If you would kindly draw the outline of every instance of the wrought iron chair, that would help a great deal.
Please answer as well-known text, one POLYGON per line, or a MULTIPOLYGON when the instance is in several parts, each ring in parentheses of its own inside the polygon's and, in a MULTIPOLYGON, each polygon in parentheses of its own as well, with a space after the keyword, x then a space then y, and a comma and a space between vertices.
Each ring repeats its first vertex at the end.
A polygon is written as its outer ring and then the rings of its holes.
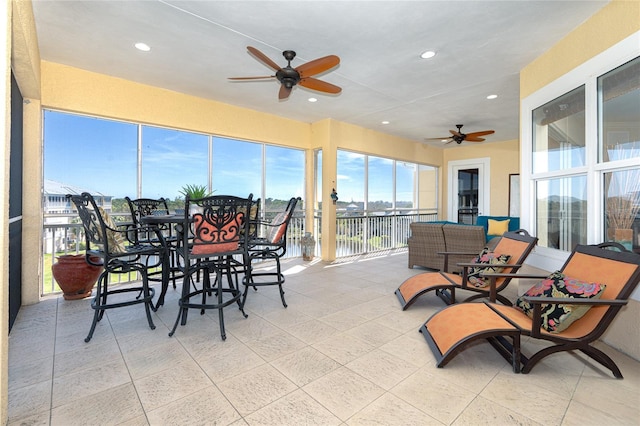
POLYGON ((251 270, 248 248, 249 222, 247 213, 251 210, 252 193, 247 198, 219 195, 197 199, 185 198, 185 214, 177 250, 180 267, 183 273, 183 281, 182 294, 179 300, 179 313, 169 336, 174 334, 179 323, 186 326, 188 309, 199 309, 203 315, 206 309, 218 309, 220 330, 222 339, 226 339, 223 309, 235 302, 246 319, 241 299, 242 293, 239 288, 239 275, 250 278, 251 270), (191 205, 197 205, 202 211, 188 216, 191 205), (202 270, 202 282, 197 281, 202 270))
POLYGON ((282 272, 280 260, 285 254, 287 247, 287 235, 288 227, 298 201, 300 201, 300 197, 292 197, 289 201, 284 211, 277 214, 272 221, 268 223, 264 222, 259 225, 265 229, 265 237, 253 237, 249 242, 249 255, 251 263, 258 261, 264 261, 271 260, 275 261, 276 267, 274 272, 269 271, 253 272, 242 281, 245 286, 242 303, 244 307, 246 300, 249 287, 256 289, 260 286, 278 285, 279 290, 282 303, 286 309, 287 305, 284 296, 284 291, 282 286, 286 280, 282 272))
MULTIPOLYGON (((169 215, 169 209, 166 200, 163 198, 158 199, 140 198, 133 200, 127 196, 125 198, 131 212, 132 224, 133 238, 140 242, 152 244, 160 244, 154 233, 148 234, 149 225, 143 225, 141 221, 142 217, 160 214, 165 215, 169 215)), ((168 273, 173 284, 173 288, 176 289, 176 279, 181 278, 178 272, 175 252, 178 239, 174 230, 168 224, 157 224, 158 229, 162 232, 167 249, 166 253, 168 256, 165 263, 161 269, 149 272, 149 281, 157 281, 162 282, 164 286, 168 284, 168 280, 163 274, 168 273)), ((167 290, 163 288, 163 294, 167 290)))
POLYGON ((93 265, 100 265, 91 260, 91 256, 98 256, 104 269, 98 279, 95 296, 92 301, 91 306, 94 310, 93 322, 85 342, 89 342, 93 335, 96 325, 102 318, 105 310, 138 304, 144 304, 149 325, 151 329, 155 329, 151 314, 154 289, 148 286, 148 270, 159 266, 163 259, 165 250, 161 233, 157 230, 140 228, 141 232, 157 233, 155 237, 161 244, 144 244, 135 240, 130 240, 130 228, 119 228, 102 208, 98 206, 94 198, 91 194, 85 192, 80 195, 66 195, 75 205, 84 228, 86 243, 86 261, 93 265), (109 275, 114 274, 128 274, 135 271, 140 275, 141 285, 132 287, 118 287, 113 289, 109 289, 109 275), (138 296, 126 300, 119 296, 110 302, 109 296, 134 293, 138 296), (149 258, 157 259, 155 263, 148 262, 149 258))
MULTIPOLYGON (((545 276, 526 275, 525 278, 547 278, 532 291, 536 296, 526 294, 520 297, 519 307, 486 302, 459 304, 447 307, 433 315, 420 329, 436 358, 438 367, 443 367, 459 353, 480 340, 487 339, 499 353, 512 364, 514 373, 529 373, 538 362, 550 355, 566 351, 580 351, 610 370, 616 378, 622 379, 622 374, 613 360, 602 351, 591 344, 601 337, 625 304, 640 281, 640 255, 628 251, 618 243, 604 243, 595 246, 577 245, 559 272, 551 275, 564 281, 561 286, 545 276), (520 346, 521 336, 530 336, 532 343, 535 339, 553 343, 530 356, 523 355, 520 346), (558 326, 562 320, 569 324, 565 329, 558 326), (578 307, 582 308, 580 312, 583 316, 575 315, 578 307)), ((495 273, 491 277, 515 276, 511 273, 495 273)))

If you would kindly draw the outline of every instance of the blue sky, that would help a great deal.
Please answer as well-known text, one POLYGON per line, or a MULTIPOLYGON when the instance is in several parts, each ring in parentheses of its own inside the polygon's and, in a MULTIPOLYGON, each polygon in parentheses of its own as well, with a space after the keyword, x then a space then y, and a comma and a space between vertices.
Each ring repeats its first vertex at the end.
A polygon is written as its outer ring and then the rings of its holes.
MULTIPOLYGON (((129 123, 45 110, 44 119, 44 178, 72 185, 94 192, 99 192, 119 198, 126 196, 137 197, 138 177, 137 165, 138 145, 138 124, 129 123)), ((141 173, 142 197, 153 198, 165 197, 171 199, 181 197, 180 190, 185 183, 206 185, 208 181, 209 139, 207 135, 150 126, 141 126, 141 173)), ((263 160, 262 155, 263 144, 214 137, 212 149, 212 189, 218 194, 244 195, 252 192, 256 198, 261 196, 263 160)), ((266 144, 264 165, 266 169, 265 184, 268 198, 287 199, 293 196, 304 196, 304 151, 266 144)), ((345 151, 338 151, 338 176, 336 187, 341 201, 364 201, 364 155, 345 151)), ((393 192, 393 160, 369 156, 369 201, 391 201, 393 192)), ((411 201, 413 196, 413 179, 415 165, 398 162, 396 176, 399 201, 411 201)))

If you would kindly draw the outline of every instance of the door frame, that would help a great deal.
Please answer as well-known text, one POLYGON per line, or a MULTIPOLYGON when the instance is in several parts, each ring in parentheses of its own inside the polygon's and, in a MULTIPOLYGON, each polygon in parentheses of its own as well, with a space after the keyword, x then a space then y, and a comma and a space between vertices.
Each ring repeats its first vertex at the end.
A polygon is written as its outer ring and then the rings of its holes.
POLYGON ((490 157, 449 161, 447 165, 448 169, 448 178, 447 205, 447 220, 454 222, 458 221, 457 213, 458 209, 458 183, 457 174, 459 170, 478 168, 478 215, 488 215, 490 211, 490 157))

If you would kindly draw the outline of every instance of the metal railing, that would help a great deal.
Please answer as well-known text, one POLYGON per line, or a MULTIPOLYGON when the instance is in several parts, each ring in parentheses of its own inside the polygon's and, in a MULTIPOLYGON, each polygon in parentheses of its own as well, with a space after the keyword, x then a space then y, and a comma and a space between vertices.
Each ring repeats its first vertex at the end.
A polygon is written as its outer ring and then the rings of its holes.
MULTIPOLYGON (((437 210, 431 210, 412 213, 381 214, 377 212, 350 212, 336 218, 336 257, 341 257, 367 253, 395 248, 405 247, 410 233, 409 226, 411 222, 437 220, 437 210)), ((44 216, 45 223, 43 233, 43 270, 42 295, 60 291, 51 273, 51 267, 56 257, 65 254, 77 254, 84 253, 84 231, 81 223, 68 223, 77 221, 77 214, 48 214, 44 216)), ((291 219, 287 234, 287 251, 284 258, 302 257, 302 238, 306 232, 304 212, 297 212, 291 219)), ((316 241, 315 256, 321 256, 321 216, 317 213, 314 217, 312 234, 316 241)), ((137 280, 138 276, 134 273, 112 278, 121 283, 137 280)), ((111 213, 117 222, 130 222, 130 213, 111 213)))

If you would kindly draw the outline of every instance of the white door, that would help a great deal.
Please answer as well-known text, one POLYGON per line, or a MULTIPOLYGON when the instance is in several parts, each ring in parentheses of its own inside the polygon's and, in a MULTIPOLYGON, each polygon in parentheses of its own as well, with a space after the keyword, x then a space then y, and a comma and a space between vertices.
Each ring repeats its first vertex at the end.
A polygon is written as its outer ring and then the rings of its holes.
POLYGON ((448 163, 448 216, 447 220, 454 222, 458 222, 459 217, 458 212, 461 211, 461 218, 470 218, 464 213, 477 210, 477 215, 486 215, 490 214, 490 178, 489 174, 490 166, 490 158, 480 158, 478 159, 462 160, 452 161, 448 163))

